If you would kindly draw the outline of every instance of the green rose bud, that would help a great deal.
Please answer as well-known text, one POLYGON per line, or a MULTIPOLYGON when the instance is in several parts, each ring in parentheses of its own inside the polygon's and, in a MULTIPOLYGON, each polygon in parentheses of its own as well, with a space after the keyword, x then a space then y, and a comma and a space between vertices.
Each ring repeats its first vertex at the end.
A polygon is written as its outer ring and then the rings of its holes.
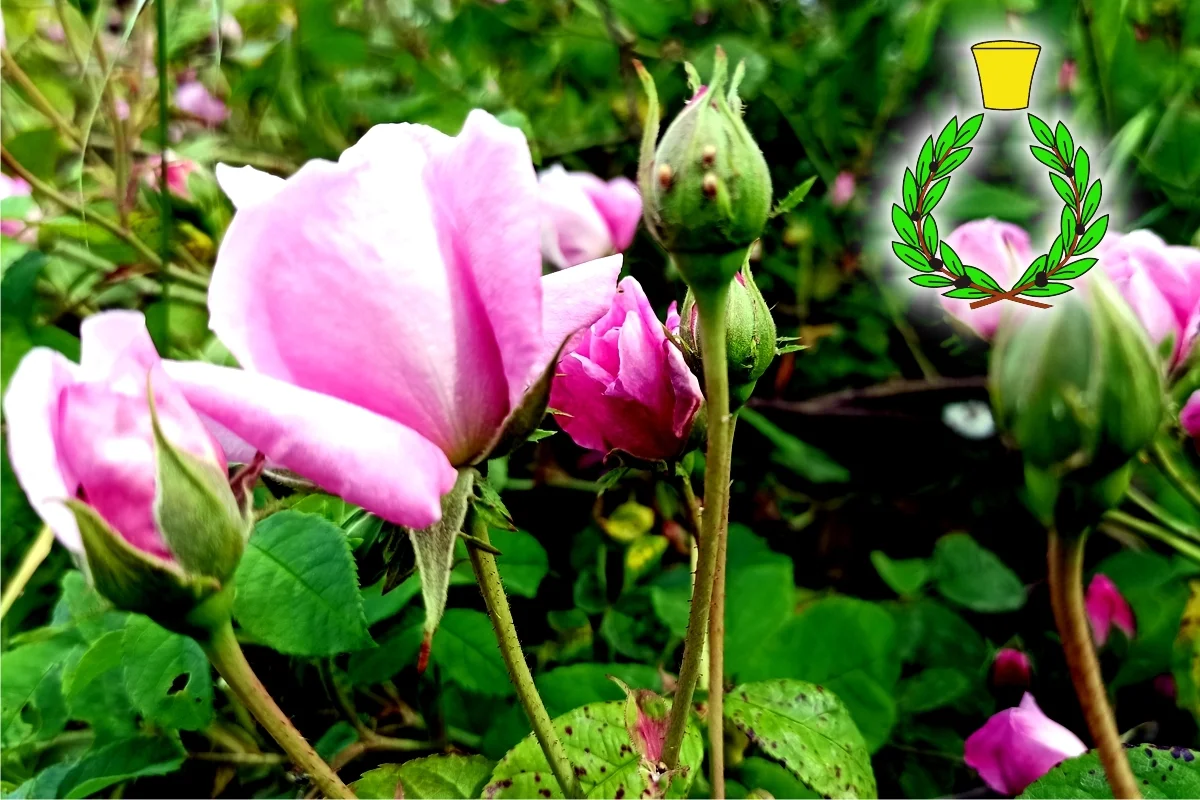
POLYGON ((1083 291, 1051 310, 1028 313, 1018 324, 1003 330, 992 355, 989 383, 998 426, 1024 455, 1032 508, 1044 518, 1070 516, 1072 526, 1084 525, 1097 512, 1120 500, 1127 477, 1126 464, 1154 438, 1164 416, 1163 378, 1145 331, 1109 281, 1095 278, 1083 291))
MULTIPOLYGON (((739 407, 748 399, 757 381, 765 372, 776 356, 776 327, 769 308, 754 280, 747 258, 731 284, 726 305, 726 349, 732 406, 739 407)), ((694 372, 702 376, 700 337, 700 322, 693 292, 689 289, 681 309, 680 337, 685 355, 694 372)))
POLYGON ((736 91, 745 67, 740 63, 726 94, 727 62, 724 51, 717 47, 713 74, 709 84, 703 87, 689 64, 695 95, 673 121, 654 150, 657 127, 657 101, 652 79, 637 65, 651 99, 649 120, 643 140, 639 177, 648 227, 673 258, 691 288, 703 290, 726 285, 740 269, 746 249, 761 235, 769 214, 772 194, 770 175, 764 156, 742 120, 742 103, 736 91))

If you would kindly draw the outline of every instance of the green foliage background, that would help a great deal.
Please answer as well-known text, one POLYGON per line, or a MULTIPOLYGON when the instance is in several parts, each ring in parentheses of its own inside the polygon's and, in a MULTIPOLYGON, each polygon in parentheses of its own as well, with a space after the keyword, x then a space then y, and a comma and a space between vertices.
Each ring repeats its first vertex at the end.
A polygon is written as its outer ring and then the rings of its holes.
MULTIPOLYGON (((130 101, 134 166, 159 143, 153 3, 22 2, 4 5, 8 52, 69 128, 55 125, 5 67, 4 151, 87 213, 80 217, 49 201, 35 242, 3 239, 2 379, 35 343, 77 356, 79 319, 107 307, 142 307, 164 354, 222 362, 228 356, 207 331, 202 281, 232 211, 210 176, 215 162, 248 163, 286 175, 310 157, 334 158, 373 124, 408 120, 455 132, 470 109, 482 106, 526 132, 538 163, 633 177, 645 104, 631 62, 649 66, 668 114, 685 102, 684 59, 707 75, 715 45, 746 64, 746 119, 771 165, 777 197, 815 174, 809 199, 772 223, 754 269, 781 330, 809 347, 782 357, 762 380, 737 432, 728 583, 727 668, 734 683, 782 678, 819 682, 843 699, 872 754, 880 796, 940 796, 979 788, 979 778, 962 764, 963 739, 1020 692, 989 685, 988 666, 996 648, 1019 642, 1035 660, 1033 691, 1049 716, 1083 732, 1052 625, 1044 583, 1043 534, 1020 504, 1021 464, 992 433, 970 438, 947 424, 947 405, 985 401, 986 345, 948 324, 931 291, 907 292, 889 247, 886 213, 922 140, 956 112, 962 120, 980 108, 968 45, 983 38, 1029 38, 1044 45, 1034 82, 1034 107, 1087 141, 1117 229, 1153 228, 1171 243, 1200 243, 1200 3, 1098 0, 510 0, 317 0, 166 3, 170 81, 192 69, 230 104, 229 122, 209 129, 171 111, 171 148, 202 166, 172 210, 171 247, 190 273, 164 287, 133 246, 86 217, 107 215, 157 250, 159 198, 135 178, 129 203, 115 203, 112 134, 98 92, 106 84, 130 101), (841 172, 853 174, 858 189, 848 205, 836 208, 827 193, 841 172), (88 51, 127 39, 108 72, 88 51), (46 35, 62 14, 70 37, 65 46, 46 35), (230 16, 240 25, 240 41, 216 35, 230 16), (70 133, 86 137, 91 155, 82 159, 70 133), (68 44, 83 46, 82 70, 68 44)), ((497 760, 530 730, 509 684, 468 566, 458 567, 427 672, 415 672, 423 618, 416 577, 382 595, 378 551, 387 526, 339 500, 268 485, 258 507, 287 507, 259 525, 241 567, 237 622, 251 661, 282 707, 349 781, 371 768, 454 749, 497 760), (308 568, 321 570, 320 586, 285 579, 308 568)), ((188 640, 104 606, 57 547, 3 620, 0 734, 3 791, 14 796, 296 796, 303 793, 188 640), (238 767, 212 754, 245 754, 238 767)), ((593 503, 603 468, 559 434, 488 466, 488 482, 503 495, 520 530, 492 532, 526 652, 551 715, 622 696, 607 674, 639 687, 669 690, 686 622, 690 564, 672 536, 686 520, 674 482, 654 473, 625 472, 593 503)), ((1198 564, 1122 529, 1093 542, 1089 567, 1110 575, 1133 604, 1139 635, 1102 653, 1122 729, 1153 721, 1158 742, 1196 745, 1197 724, 1155 681, 1175 671, 1180 703, 1195 703, 1187 655, 1174 644, 1198 564)), ((1059 205, 1028 158, 1023 115, 989 112, 969 174, 959 174, 938 215, 944 232, 966 219, 994 216, 1052 238, 1059 205)), ((731 791, 807 797, 813 792, 736 730, 729 731, 731 791)), ((4 459, 0 551, 9 578, 39 528, 4 459)), ((626 263, 662 308, 684 290, 646 235, 639 234, 626 263)), ((1179 496, 1147 472, 1137 484, 1191 526, 1200 522, 1179 496)), ((483 770, 466 764, 460 785, 479 788, 483 770)), ((10 198, 0 212, 22 217, 29 202, 10 198)))

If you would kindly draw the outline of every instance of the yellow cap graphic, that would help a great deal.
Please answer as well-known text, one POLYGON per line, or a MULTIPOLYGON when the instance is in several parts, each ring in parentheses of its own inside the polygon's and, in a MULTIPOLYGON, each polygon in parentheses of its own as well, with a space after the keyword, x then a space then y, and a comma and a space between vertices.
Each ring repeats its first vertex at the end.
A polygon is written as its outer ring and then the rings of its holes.
POLYGON ((975 44, 972 49, 980 79, 984 108, 996 110, 1014 110, 1027 108, 1035 66, 1041 49, 1037 44, 1018 41, 988 41, 975 44))

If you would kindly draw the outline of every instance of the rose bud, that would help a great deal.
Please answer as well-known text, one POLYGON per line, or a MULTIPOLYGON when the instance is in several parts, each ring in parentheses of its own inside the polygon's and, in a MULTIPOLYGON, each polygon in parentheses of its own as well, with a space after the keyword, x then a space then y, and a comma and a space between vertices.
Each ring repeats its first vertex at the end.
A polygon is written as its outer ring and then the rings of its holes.
POLYGON ((1180 412, 1179 419, 1181 427, 1188 435, 1194 439, 1200 440, 1200 389, 1191 394, 1180 412))
POLYGON ((619 177, 606 182, 594 175, 584 172, 568 172, 559 164, 539 173, 538 190, 542 214, 541 231, 543 257, 558 269, 570 267, 627 250, 632 241, 642 214, 642 202, 637 187, 627 178, 619 177))
MULTIPOLYGON (((648 227, 673 257, 687 283, 695 290, 725 287, 740 269, 746 249, 761 235, 769 215, 772 193, 770 174, 764 156, 742 120, 742 103, 737 92, 744 67, 739 65, 726 94, 727 60, 724 51, 717 47, 712 77, 708 86, 699 86, 693 72, 694 96, 671 123, 652 155, 646 151, 652 148, 657 129, 656 118, 647 125, 639 174, 648 227)), ((653 91, 653 81, 642 71, 648 91, 653 91)), ((652 111, 657 112, 657 97, 652 95, 652 111)))
POLYGON ((964 756, 965 763, 974 769, 992 790, 1004 796, 1018 795, 1062 761, 1084 754, 1088 749, 1079 738, 1069 730, 1046 716, 1037 705, 1032 695, 1026 692, 1019 706, 1007 709, 994 715, 965 741, 964 756))
MULTIPOLYGON (((750 396, 758 379, 762 376, 776 356, 776 327, 769 308, 754 280, 747 260, 731 284, 726 306, 726 351, 729 374, 731 400, 734 408, 740 407, 750 396)), ((680 337, 690 365, 698 375, 702 375, 700 336, 700 322, 694 294, 689 290, 681 310, 681 316, 685 323, 681 329, 680 337)))
POLYGON ((992 684, 997 687, 1029 687, 1032 668, 1030 659, 1026 653, 1013 648, 1003 648, 996 653, 992 663, 992 684))
MULTIPOLYGON (((560 358, 557 375, 551 386, 550 405, 561 428, 580 446, 607 454, 616 450, 644 462, 671 461, 682 455, 703 399, 698 381, 688 367, 683 354, 667 334, 636 279, 628 277, 620 282, 609 312, 570 342, 560 358)), ((668 328, 672 334, 678 331, 678 314, 668 314, 668 328)))
POLYGON ((1132 609, 1111 578, 1101 573, 1096 573, 1090 582, 1085 597, 1085 608, 1096 646, 1103 647, 1107 642, 1113 627, 1119 629, 1128 639, 1132 639, 1137 631, 1132 609))
POLYGON ((1120 500, 1128 480, 1130 459, 1153 439, 1163 418, 1163 378, 1146 333, 1111 283, 1101 276, 1052 310, 1022 315, 1019 324, 1003 327, 991 360, 989 383, 997 424, 1025 458, 1031 506, 1045 522, 1055 518, 1070 526, 1090 524, 1094 515, 1120 500))
POLYGON ((227 617, 231 593, 223 591, 234 574, 251 528, 250 516, 230 488, 224 453, 164 370, 139 313, 109 312, 88 319, 82 325, 82 360, 78 366, 54 351, 37 347, 24 357, 13 376, 3 405, 10 429, 10 455, 16 477, 40 516, 68 549, 84 560, 97 589, 119 608, 147 614, 165 626, 185 633, 227 617))

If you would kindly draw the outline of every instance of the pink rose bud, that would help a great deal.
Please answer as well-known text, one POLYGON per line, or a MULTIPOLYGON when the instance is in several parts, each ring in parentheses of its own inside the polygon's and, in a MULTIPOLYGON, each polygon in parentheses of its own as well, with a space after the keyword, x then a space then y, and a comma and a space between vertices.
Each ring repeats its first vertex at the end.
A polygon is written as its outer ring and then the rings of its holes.
MULTIPOLYGON (((11 212, 6 210, 4 219, 0 220, 0 235, 26 240, 36 239, 36 231, 27 225, 28 222, 37 220, 41 218, 40 210, 30 201, 20 201, 29 204, 23 212, 8 216, 11 212)), ((14 197, 27 198, 31 196, 31 187, 24 179, 0 174, 0 202, 14 197)))
POLYGON ((68 549, 85 558, 98 589, 121 608, 145 612, 168 625, 178 625, 177 615, 217 592, 233 575, 252 524, 229 487, 224 453, 171 379, 165 373, 139 313, 109 312, 86 319, 81 329, 82 357, 78 366, 48 348, 35 348, 20 362, 3 403, 10 430, 10 457, 16 477, 40 516, 68 549))
MULTIPOLYGON (((668 336, 637 280, 629 276, 621 281, 609 311, 570 344, 561 357, 557 376, 551 389, 550 406, 560 414, 555 418, 566 433, 580 446, 606 453, 619 451, 644 461, 671 461, 682 453, 703 398, 698 381, 687 366, 682 352, 668 336)), ((678 314, 670 314, 672 335, 678 332, 678 314)))
POLYGON ((1200 389, 1191 394, 1180 413, 1180 423, 1185 432, 1193 438, 1200 440, 1200 389))
POLYGON ((634 183, 622 176, 605 182, 588 172, 568 172, 560 165, 555 165, 539 174, 539 191, 542 216, 542 250, 544 258, 558 268, 565 268, 623 251, 630 245, 642 214, 641 197, 634 183))
POLYGON ((1155 234, 1145 229, 1124 235, 1109 233, 1093 254, 1131 307, 1156 346, 1170 342, 1168 362, 1176 366, 1188 357, 1194 336, 1189 330, 1200 304, 1200 249, 1188 246, 1168 246, 1155 234))
POLYGON ((1154 678, 1152 684, 1155 691, 1164 697, 1175 702, 1178 692, 1178 688, 1176 680, 1172 674, 1160 674, 1154 678))
POLYGON ((1074 91, 1078 81, 1078 67, 1076 62, 1071 59, 1066 59, 1062 64, 1059 71, 1057 79, 1058 90, 1063 93, 1070 93, 1074 91))
POLYGON ((216 167, 217 180, 237 210, 218 251, 209 294, 210 326, 246 370, 195 363, 168 364, 168 370, 198 412, 294 472, 396 524, 423 530, 441 519, 442 498, 456 483, 457 471, 519 444, 542 418, 557 355, 567 337, 596 320, 608 309, 622 257, 613 256, 543 276, 538 183, 524 134, 479 110, 470 113, 457 137, 410 123, 376 125, 335 161, 312 160, 286 180, 251 168, 216 167))
POLYGON ((830 190, 830 203, 836 208, 841 208, 847 205, 853 198, 856 188, 856 181, 854 175, 847 171, 842 171, 836 177, 833 185, 830 190))
POLYGON ((1006 796, 1016 796, 1064 760, 1084 754, 1088 747, 1069 730, 1046 716, 1037 705, 1032 695, 1026 692, 1019 706, 1007 709, 994 715, 965 741, 965 763, 976 770, 984 781, 993 791, 1006 796))
MULTIPOLYGON (((1002 286, 1009 286, 1019 277, 1034 258, 1028 233, 1018 226, 991 218, 964 223, 946 236, 945 240, 958 254, 964 264, 975 266, 986 272, 1002 286)), ((969 300, 940 297, 941 303, 947 311, 982 337, 989 340, 995 335, 1008 303, 997 303, 975 310, 971 309, 969 300)))
POLYGON ((992 666, 992 683, 998 687, 1028 687, 1032 668, 1028 654, 1013 648, 1003 648, 996 653, 992 666))
POLYGON ((209 91, 199 80, 189 79, 180 82, 175 93, 175 105, 181 111, 201 121, 210 126, 215 126, 224 122, 229 117, 229 110, 223 102, 209 91))
MULTIPOLYGON (((192 160, 179 157, 171 151, 167 151, 166 181, 169 192, 177 197, 186 200, 191 200, 191 195, 188 184, 190 175, 198 169, 198 165, 192 160)), ((162 160, 160 155, 155 154, 146 158, 142 167, 142 174, 145 183, 153 189, 158 190, 162 160)))
POLYGON ((1085 607, 1097 647, 1103 647, 1107 641, 1112 627, 1116 627, 1124 633, 1127 638, 1132 639, 1136 631, 1134 615, 1130 606, 1113 581, 1107 576, 1098 572, 1089 584, 1085 598, 1085 607))

